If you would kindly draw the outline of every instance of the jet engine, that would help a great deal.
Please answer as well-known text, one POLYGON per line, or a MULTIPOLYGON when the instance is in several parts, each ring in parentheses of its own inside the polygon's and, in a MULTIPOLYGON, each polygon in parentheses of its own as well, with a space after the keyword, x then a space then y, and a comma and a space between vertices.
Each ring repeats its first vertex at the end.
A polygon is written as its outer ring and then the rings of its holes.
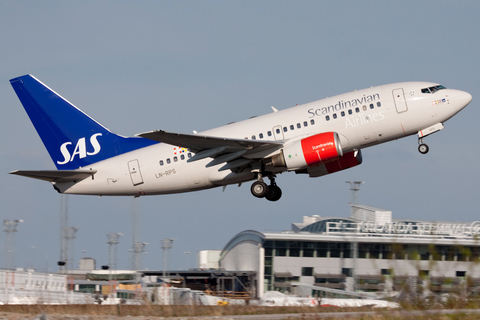
POLYGON ((338 159, 344 155, 341 146, 339 137, 336 132, 325 132, 299 140, 287 145, 281 150, 280 154, 276 155, 272 158, 272 165, 275 167, 286 167, 290 170, 298 170, 313 166, 322 163, 327 163, 338 159))

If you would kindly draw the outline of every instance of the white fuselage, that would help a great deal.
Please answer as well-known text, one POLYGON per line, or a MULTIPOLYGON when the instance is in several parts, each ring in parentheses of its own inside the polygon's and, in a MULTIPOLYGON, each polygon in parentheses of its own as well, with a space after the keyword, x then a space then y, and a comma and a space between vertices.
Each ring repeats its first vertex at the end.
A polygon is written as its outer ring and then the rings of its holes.
MULTIPOLYGON (((415 134, 436 124, 444 122, 456 114, 470 102, 471 96, 466 92, 450 89, 439 90, 434 93, 422 93, 421 89, 438 85, 430 82, 407 82, 380 86, 352 92, 313 102, 202 132, 198 135, 238 139, 251 139, 271 141, 282 141, 286 144, 321 132, 338 132, 344 153, 368 147, 415 134)), ((231 170, 219 171, 222 164, 206 168, 211 158, 187 163, 189 151, 164 143, 153 145, 98 162, 82 169, 89 169, 98 171, 93 177, 77 182, 56 183, 55 186, 61 193, 74 194, 107 195, 151 195, 187 192, 253 180, 256 176, 249 170, 232 172, 231 170)), ((256 159, 266 158, 280 152, 280 148, 276 147, 258 154, 248 156, 256 159)), ((276 173, 289 170, 279 168, 276 173)))

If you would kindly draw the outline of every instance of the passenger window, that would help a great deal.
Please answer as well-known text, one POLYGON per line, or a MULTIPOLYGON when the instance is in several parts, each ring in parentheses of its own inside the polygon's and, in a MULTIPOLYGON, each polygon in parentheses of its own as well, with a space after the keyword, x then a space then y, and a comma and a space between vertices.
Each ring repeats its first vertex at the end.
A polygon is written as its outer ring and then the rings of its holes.
POLYGON ((337 114, 335 112, 333 115, 333 119, 336 119, 337 118, 337 114))
POLYGON ((163 166, 164 165, 164 161, 162 160, 160 160, 159 164, 160 162, 160 166, 163 166))
POLYGON ((305 128, 306 127, 308 126, 308 122, 306 121, 305 120, 303 124, 305 128))
POLYGON ((281 134, 279 133, 281 132, 279 128, 277 128, 276 131, 277 134, 281 134))
POLYGON ((263 133, 260 133, 259 136, 260 139, 263 139, 263 133))
POLYGON ((178 159, 177 156, 176 156, 173 158, 175 163, 176 161, 177 163, 178 159))
POLYGON ((283 127, 283 131, 286 132, 288 131, 288 128, 287 127, 283 127))
POLYGON ((268 131, 267 134, 269 137, 273 135, 272 134, 271 131, 268 131))
POLYGON ((372 104, 370 104, 370 109, 374 109, 374 105, 372 104))
POLYGON ((167 158, 166 160, 167 164, 170 164, 171 162, 170 158, 167 158))
POLYGON ((183 154, 180 156, 181 160, 184 160, 185 158, 185 156, 183 154))
POLYGON ((290 130, 294 130, 294 125, 290 125, 290 130))
POLYGON ((362 107, 363 111, 366 111, 367 109, 367 107, 365 105, 362 107))
POLYGON ((381 107, 381 102, 377 102, 377 107, 381 107))
POLYGON ((355 108, 356 113, 359 113, 360 111, 358 107, 355 108))
POLYGON ((345 116, 345 112, 343 110, 341 113, 342 118, 343 117, 345 116))
POLYGON ((314 119, 311 119, 310 121, 311 125, 314 125, 315 123, 314 119))
POLYGON ((348 112, 349 116, 350 115, 353 113, 352 109, 349 109, 348 112))
POLYGON ((251 138, 253 139, 251 140, 256 140, 256 136, 254 135, 253 134, 251 138))
POLYGON ((190 153, 188 153, 188 158, 191 158, 192 156, 192 154, 190 153))
POLYGON ((330 120, 330 116, 327 115, 326 117, 326 121, 329 121, 330 120))

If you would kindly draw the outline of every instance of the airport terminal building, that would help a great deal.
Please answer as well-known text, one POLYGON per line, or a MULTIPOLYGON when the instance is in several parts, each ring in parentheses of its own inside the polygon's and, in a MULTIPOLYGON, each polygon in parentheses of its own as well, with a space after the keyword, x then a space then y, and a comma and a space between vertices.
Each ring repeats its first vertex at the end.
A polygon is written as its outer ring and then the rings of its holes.
POLYGON ((267 291, 295 292, 293 288, 299 285, 328 288, 353 292, 399 292, 407 281, 413 281, 425 290, 429 290, 433 293, 468 292, 477 292, 480 288, 480 222, 463 223, 402 220, 391 219, 393 212, 363 205, 352 205, 352 215, 348 218, 334 217, 304 216, 302 223, 293 223, 291 230, 280 232, 262 232, 247 230, 235 235, 224 248, 220 257, 220 266, 223 270, 250 271, 257 272, 255 287, 258 296, 267 291))

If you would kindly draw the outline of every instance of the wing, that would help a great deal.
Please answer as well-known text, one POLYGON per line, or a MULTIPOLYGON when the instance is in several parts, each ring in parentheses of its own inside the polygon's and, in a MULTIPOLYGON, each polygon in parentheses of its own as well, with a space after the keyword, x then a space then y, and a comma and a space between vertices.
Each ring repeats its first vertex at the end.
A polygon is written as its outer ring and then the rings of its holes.
POLYGON ((55 182, 74 182, 86 179, 86 178, 91 177, 98 171, 94 170, 77 170, 73 171, 69 170, 49 170, 29 171, 18 170, 9 173, 13 174, 27 177, 46 181, 55 182))
POLYGON ((187 161, 191 162, 199 160, 209 157, 214 159, 206 165, 208 167, 227 162, 227 164, 220 169, 220 171, 242 166, 247 164, 257 158, 263 158, 262 154, 267 154, 283 147, 283 142, 274 141, 239 139, 235 139, 219 137, 174 133, 158 130, 135 135, 156 141, 165 143, 189 149, 196 154, 187 161))

